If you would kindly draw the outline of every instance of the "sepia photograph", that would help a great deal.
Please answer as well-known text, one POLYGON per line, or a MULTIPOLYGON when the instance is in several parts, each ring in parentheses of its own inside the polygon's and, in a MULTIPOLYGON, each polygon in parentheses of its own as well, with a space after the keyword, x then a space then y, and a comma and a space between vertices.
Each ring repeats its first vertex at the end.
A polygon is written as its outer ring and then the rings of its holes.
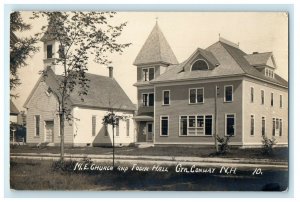
POLYGON ((286 192, 289 188, 289 38, 289 12, 195 12, 79 11, 18 11, 10 12, 9 48, 10 52, 10 113, 9 124, 10 140, 4 144, 9 145, 9 184, 11 190, 113 191, 260 191, 286 192))

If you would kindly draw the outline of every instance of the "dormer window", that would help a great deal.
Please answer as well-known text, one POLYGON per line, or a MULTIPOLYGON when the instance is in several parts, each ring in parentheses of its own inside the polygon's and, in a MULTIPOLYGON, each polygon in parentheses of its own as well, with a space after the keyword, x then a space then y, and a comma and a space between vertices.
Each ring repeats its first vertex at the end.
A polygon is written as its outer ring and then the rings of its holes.
POLYGON ((53 46, 51 45, 47 45, 47 59, 52 58, 53 54, 53 46))
POLYGON ((144 68, 142 69, 142 73, 143 81, 150 81, 154 79, 154 74, 155 72, 153 67, 151 68, 144 68))
POLYGON ((270 78, 274 78, 274 71, 268 68, 265 68, 265 76, 266 76, 270 78))
POLYGON ((208 64, 205 60, 201 59, 198 59, 200 60, 197 60, 193 63, 191 67, 191 71, 204 70, 208 70, 209 68, 208 64))

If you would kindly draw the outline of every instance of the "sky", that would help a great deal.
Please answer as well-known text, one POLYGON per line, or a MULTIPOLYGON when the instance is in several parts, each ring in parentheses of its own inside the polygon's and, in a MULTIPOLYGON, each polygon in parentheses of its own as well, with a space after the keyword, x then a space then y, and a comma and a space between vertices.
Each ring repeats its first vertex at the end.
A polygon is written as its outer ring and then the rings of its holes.
MULTIPOLYGON (((198 47, 204 49, 219 40, 219 36, 235 43, 239 43, 240 49, 247 53, 258 52, 273 52, 277 66, 276 73, 288 81, 288 17, 286 13, 280 12, 184 12, 118 12, 112 23, 128 22, 119 40, 122 43, 133 43, 130 47, 126 49, 122 55, 115 54, 110 56, 114 70, 114 76, 134 104, 137 102, 137 90, 133 85, 136 81, 136 68, 133 64, 136 57, 157 21, 159 26, 172 49, 179 62, 182 62, 190 56, 198 47)), ((43 61, 43 43, 41 42, 37 45, 41 47, 40 51, 27 60, 27 66, 20 69, 19 73, 22 84, 18 88, 16 92, 20 96, 13 100, 20 111, 24 110, 23 105, 40 76, 38 72, 44 68, 43 61)), ((15 34, 20 37, 28 36, 41 31, 41 27, 47 24, 46 20, 40 19, 30 20, 31 12, 22 12, 22 16, 24 20, 32 25, 32 30, 15 34)), ((108 76, 108 69, 104 66, 95 63, 91 60, 88 67, 90 73, 108 76)))

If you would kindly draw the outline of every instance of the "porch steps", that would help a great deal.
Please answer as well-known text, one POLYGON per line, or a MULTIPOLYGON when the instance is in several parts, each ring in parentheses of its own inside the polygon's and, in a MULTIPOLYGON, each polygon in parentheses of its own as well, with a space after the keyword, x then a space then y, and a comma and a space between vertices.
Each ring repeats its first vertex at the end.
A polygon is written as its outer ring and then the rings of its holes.
POLYGON ((154 143, 152 142, 137 142, 136 141, 135 146, 139 148, 143 148, 154 147, 154 143))

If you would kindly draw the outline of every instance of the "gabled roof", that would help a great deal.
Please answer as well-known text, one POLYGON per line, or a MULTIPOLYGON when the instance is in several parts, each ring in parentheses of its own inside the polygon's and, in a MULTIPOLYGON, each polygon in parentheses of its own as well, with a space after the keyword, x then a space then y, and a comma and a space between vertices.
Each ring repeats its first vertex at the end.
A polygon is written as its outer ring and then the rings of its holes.
POLYGON ((212 64, 215 66, 219 65, 220 64, 219 62, 211 52, 200 48, 197 48, 197 52, 201 52, 199 53, 205 58, 212 64))
POLYGON ((11 99, 10 102, 10 114, 13 115, 18 115, 20 113, 16 106, 15 105, 12 101, 11 99))
POLYGON ((137 66, 137 65, 150 64, 157 63, 174 64, 178 64, 178 62, 171 48, 160 29, 157 22, 152 31, 148 37, 142 48, 136 58, 133 64, 137 66))
MULTIPOLYGON (((115 79, 103 76, 87 73, 86 74, 86 79, 90 80, 87 95, 83 96, 84 102, 78 94, 79 87, 74 89, 74 90, 70 95, 69 100, 73 106, 80 106, 90 108, 105 108, 110 109, 132 111, 136 110, 136 108, 127 95, 115 79)), ((55 75, 51 68, 48 68, 47 75, 45 79, 46 84, 50 87, 52 91, 57 92, 58 87, 60 82, 58 82, 64 78, 60 75, 55 75)), ((26 106, 28 101, 30 100, 30 96, 24 105, 26 106)))
POLYGON ((247 55, 246 53, 239 49, 228 45, 226 44, 222 44, 231 55, 239 64, 240 66, 247 75, 254 76, 254 77, 269 81, 283 86, 288 87, 288 82, 279 76, 276 73, 274 78, 267 77, 256 69, 256 68, 249 64, 249 63, 245 58, 244 56, 247 55))
POLYGON ((154 83, 173 81, 183 80, 187 80, 204 79, 220 77, 225 77, 241 75, 246 75, 267 81, 287 87, 289 83, 279 76, 275 74, 275 78, 270 78, 265 76, 254 67, 247 61, 245 57, 247 54, 245 53, 237 47, 233 46, 229 43, 225 43, 223 39, 222 41, 217 42, 205 49, 205 51, 211 52, 216 59, 220 64, 220 65, 212 70, 208 71, 183 71, 184 66, 188 64, 191 57, 185 61, 177 65, 172 65, 166 72, 159 76, 151 82, 154 83))
POLYGON ((271 58, 272 54, 272 52, 266 52, 264 53, 259 53, 249 54, 244 56, 249 63, 250 65, 254 66, 258 66, 267 65, 268 60, 271 58))

